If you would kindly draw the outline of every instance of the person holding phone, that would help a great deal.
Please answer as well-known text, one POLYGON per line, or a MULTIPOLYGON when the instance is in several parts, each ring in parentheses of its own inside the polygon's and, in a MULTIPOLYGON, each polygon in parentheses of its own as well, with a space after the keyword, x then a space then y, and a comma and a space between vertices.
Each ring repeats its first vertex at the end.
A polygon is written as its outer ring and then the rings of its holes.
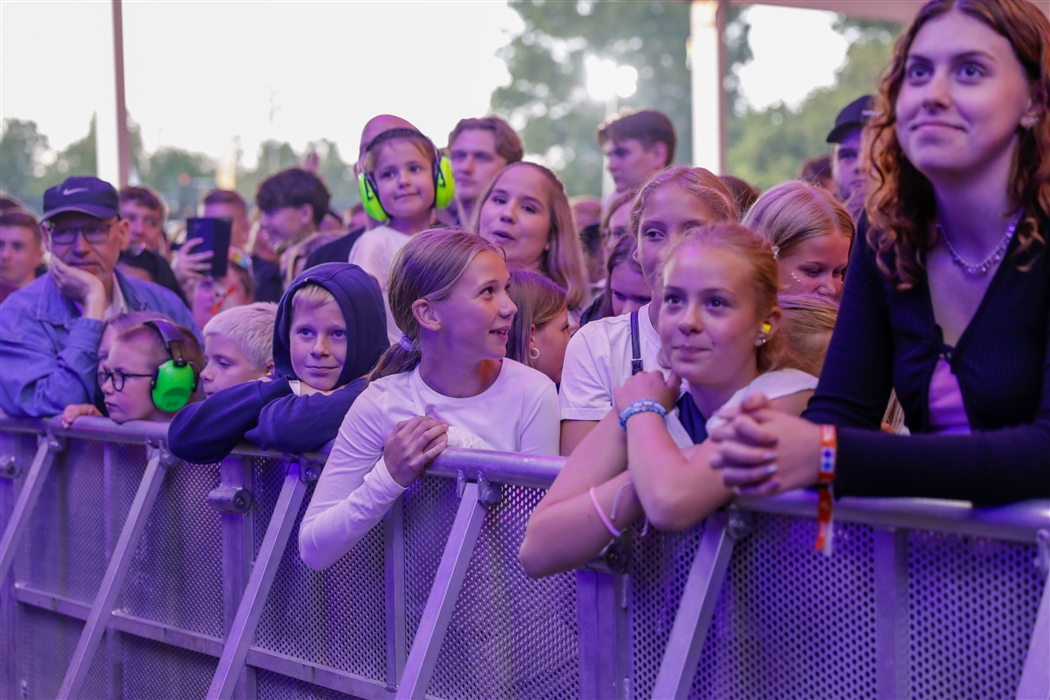
POLYGON ((240 249, 229 247, 227 256, 228 262, 226 273, 219 276, 209 275, 201 279, 195 284, 191 299, 191 308, 198 327, 203 328, 213 318, 222 311, 252 303, 254 291, 254 281, 252 273, 251 260, 247 253, 240 249))

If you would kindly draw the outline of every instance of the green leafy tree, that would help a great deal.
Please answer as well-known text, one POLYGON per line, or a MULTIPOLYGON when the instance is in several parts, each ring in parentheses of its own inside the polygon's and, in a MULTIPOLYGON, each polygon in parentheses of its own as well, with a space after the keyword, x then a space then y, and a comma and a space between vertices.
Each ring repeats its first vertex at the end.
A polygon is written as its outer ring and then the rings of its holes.
MULTIPOLYGON (((524 23, 524 30, 502 53, 511 75, 510 85, 496 89, 491 100, 492 108, 520 130, 529 153, 538 154, 557 172, 572 194, 598 193, 601 179, 601 154, 594 138, 595 127, 605 118, 605 107, 587 97, 584 58, 591 54, 635 67, 640 73, 637 94, 621 102, 623 107, 660 109, 670 116, 680 137, 676 161, 691 161, 691 109, 690 76, 686 60, 686 43, 690 32, 688 3, 652 2, 510 0, 524 23)), ((739 68, 752 60, 745 6, 727 7, 727 26, 723 37, 729 73, 723 79, 727 107, 728 170, 764 189, 796 176, 802 161, 830 150, 824 140, 839 110, 858 96, 874 91, 879 73, 888 62, 893 38, 902 29, 895 25, 840 18, 835 28, 852 43, 846 60, 833 87, 813 92, 794 112, 779 104, 762 110, 751 110, 739 92, 739 68)))
POLYGON ((617 2, 604 0, 569 2, 534 0, 511 0, 510 5, 521 16, 526 29, 501 52, 511 74, 511 85, 496 89, 491 98, 492 109, 518 127, 529 153, 540 155, 559 175, 570 194, 599 194, 601 186, 602 154, 594 136, 597 127, 606 117, 606 106, 591 99, 586 91, 585 57, 592 55, 635 67, 639 74, 638 89, 632 97, 620 100, 620 108, 653 108, 664 112, 672 119, 679 137, 675 160, 686 163, 691 157, 690 77, 686 61, 686 46, 690 30, 688 4, 679 2, 617 2))
POLYGON ((338 211, 343 210, 360 200, 358 185, 352 170, 352 165, 343 160, 336 144, 328 139, 308 143, 307 151, 316 153, 318 158, 317 173, 325 183, 331 193, 331 206, 338 211))
MULTIPOLYGON (((729 172, 764 190, 784 181, 795 178, 804 160, 831 151, 825 140, 840 109, 858 97, 876 92, 879 77, 891 59, 893 39, 902 29, 897 25, 840 18, 835 28, 851 41, 844 64, 838 71, 833 86, 813 91, 795 111, 779 103, 760 111, 749 108, 740 98, 729 102, 732 107, 727 121, 728 143, 727 159, 729 172)), ((741 37, 746 45, 747 29, 733 29, 733 24, 746 24, 738 14, 727 26, 727 47, 738 56, 749 56, 750 50, 734 44, 734 37, 741 37)), ((737 71, 749 58, 731 63, 729 84, 734 84, 737 71)))
POLYGON ((36 122, 14 119, 5 119, 0 137, 0 189, 34 208, 39 206, 39 184, 36 182, 45 171, 44 166, 40 165, 41 158, 49 149, 47 137, 39 132, 36 122))

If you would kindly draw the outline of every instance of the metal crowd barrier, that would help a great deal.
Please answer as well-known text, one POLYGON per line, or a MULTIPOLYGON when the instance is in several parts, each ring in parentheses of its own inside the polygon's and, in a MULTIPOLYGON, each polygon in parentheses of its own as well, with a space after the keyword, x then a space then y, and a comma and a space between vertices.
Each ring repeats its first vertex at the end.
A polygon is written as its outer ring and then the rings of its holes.
POLYGON ((0 417, 0 698, 422 698, 761 698, 1050 698, 1050 500, 981 511, 956 502, 843 499, 836 508, 835 553, 830 559, 813 551, 815 498, 800 492, 728 509, 685 533, 634 532, 602 565, 533 582, 524 575, 516 556, 529 515, 563 464, 556 458, 448 450, 375 529, 333 568, 314 573, 300 562, 294 537, 324 456, 282 456, 245 446, 218 465, 183 464, 165 450, 166 426, 82 418, 66 430, 56 420, 28 421, 0 417))

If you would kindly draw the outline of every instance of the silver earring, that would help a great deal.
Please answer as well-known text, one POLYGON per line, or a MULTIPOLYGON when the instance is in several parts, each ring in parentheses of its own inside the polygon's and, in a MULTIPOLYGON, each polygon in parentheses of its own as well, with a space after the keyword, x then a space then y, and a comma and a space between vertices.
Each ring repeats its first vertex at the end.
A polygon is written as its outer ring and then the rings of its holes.
POLYGON ((538 348, 534 347, 530 352, 530 358, 533 360, 537 360, 540 356, 540 352, 538 348))
POLYGON ((759 339, 759 345, 764 345, 768 341, 768 337, 763 337, 759 339))

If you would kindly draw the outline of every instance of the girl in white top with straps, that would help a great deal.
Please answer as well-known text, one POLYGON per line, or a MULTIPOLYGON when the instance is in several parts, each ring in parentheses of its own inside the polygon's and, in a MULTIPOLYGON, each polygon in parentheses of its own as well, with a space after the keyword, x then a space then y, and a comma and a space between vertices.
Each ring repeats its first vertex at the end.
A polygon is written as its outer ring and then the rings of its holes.
POLYGON ((529 576, 544 576, 583 565, 644 512, 656 528, 677 530, 690 527, 730 500, 733 493, 722 484, 721 475, 707 465, 714 443, 706 440, 706 420, 721 421, 720 410, 754 389, 775 397, 774 404, 799 415, 817 383, 816 377, 794 368, 781 344, 782 313, 777 304, 777 266, 771 249, 755 234, 739 224, 719 223, 696 229, 670 252, 663 274, 658 330, 668 377, 657 371, 637 373, 614 391, 615 406, 581 444, 532 515, 519 556, 529 576), (668 414, 678 404, 694 445, 682 451, 674 436, 668 414), (679 399, 681 385, 688 391, 679 399))

